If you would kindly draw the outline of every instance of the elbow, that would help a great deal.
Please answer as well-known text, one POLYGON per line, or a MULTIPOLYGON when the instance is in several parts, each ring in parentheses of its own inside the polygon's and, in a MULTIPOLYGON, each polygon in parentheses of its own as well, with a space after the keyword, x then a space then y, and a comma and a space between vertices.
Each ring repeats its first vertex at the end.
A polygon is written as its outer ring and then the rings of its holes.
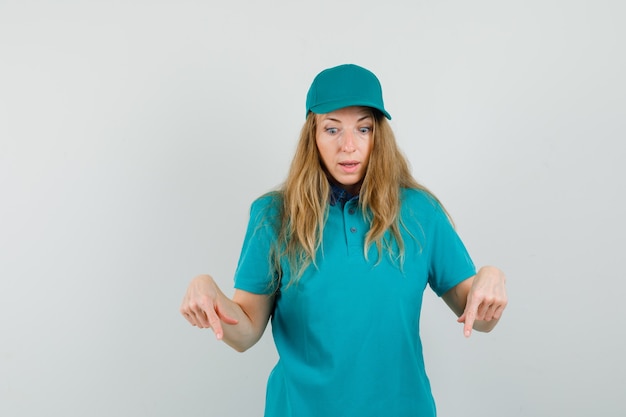
POLYGON ((231 345, 232 348, 239 353, 243 353, 249 350, 256 342, 256 341, 252 342, 244 343, 233 345, 235 346, 231 345))
POLYGON ((240 353, 246 352, 249 349, 256 344, 256 343, 260 338, 254 337, 256 338, 245 338, 236 340, 232 339, 224 338, 224 342, 230 346, 231 348, 240 353))
POLYGON ((242 353, 246 352, 249 348, 249 346, 233 346, 233 348, 236 352, 241 353, 242 353))
POLYGON ((246 352, 248 349, 252 347, 254 343, 245 343, 241 341, 234 341, 226 340, 225 338, 224 342, 237 352, 242 353, 246 352))

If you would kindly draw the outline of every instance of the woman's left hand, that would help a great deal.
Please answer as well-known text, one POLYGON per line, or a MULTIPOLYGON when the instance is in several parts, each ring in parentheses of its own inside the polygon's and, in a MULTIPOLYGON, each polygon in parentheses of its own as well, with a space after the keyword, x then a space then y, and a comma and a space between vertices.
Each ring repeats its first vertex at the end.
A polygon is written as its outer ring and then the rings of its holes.
POLYGON ((501 316, 508 302, 505 285, 506 278, 503 272, 495 267, 487 266, 480 269, 474 277, 471 286, 467 295, 467 300, 464 311, 457 321, 464 324, 464 336, 470 337, 473 328, 479 331, 488 332, 494 328, 501 316))

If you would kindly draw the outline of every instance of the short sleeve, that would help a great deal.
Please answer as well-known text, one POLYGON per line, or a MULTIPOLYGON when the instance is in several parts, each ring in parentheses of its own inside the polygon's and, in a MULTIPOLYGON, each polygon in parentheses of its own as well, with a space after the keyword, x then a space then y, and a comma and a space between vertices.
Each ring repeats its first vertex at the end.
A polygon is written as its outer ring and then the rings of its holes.
POLYGON ((445 213, 439 204, 435 204, 434 209, 433 217, 431 225, 429 268, 429 284, 437 295, 441 296, 458 284, 476 273, 475 266, 465 246, 445 213))
POLYGON ((251 205, 250 216, 240 256, 234 278, 235 288, 257 294, 268 294, 273 292, 274 280, 276 275, 273 269, 270 254, 272 246, 276 240, 276 234, 274 225, 277 217, 273 209, 276 197, 271 195, 259 198, 251 205))

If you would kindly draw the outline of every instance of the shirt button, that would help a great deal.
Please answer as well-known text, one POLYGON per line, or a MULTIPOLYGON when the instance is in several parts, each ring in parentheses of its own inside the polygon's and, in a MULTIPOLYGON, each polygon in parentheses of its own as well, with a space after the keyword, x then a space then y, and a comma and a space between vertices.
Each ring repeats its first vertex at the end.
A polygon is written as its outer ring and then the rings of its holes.
POLYGON ((354 233, 358 230, 354 227, 351 227, 350 230, 353 234, 354 233))
POLYGON ((355 212, 355 209, 351 208, 348 210, 349 215, 350 213, 352 216, 355 212))

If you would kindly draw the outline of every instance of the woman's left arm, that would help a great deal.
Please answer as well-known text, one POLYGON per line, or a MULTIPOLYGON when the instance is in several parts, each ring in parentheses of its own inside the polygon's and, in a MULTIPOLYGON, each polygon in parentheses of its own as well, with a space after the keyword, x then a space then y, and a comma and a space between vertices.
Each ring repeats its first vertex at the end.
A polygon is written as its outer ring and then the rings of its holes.
POLYGON ((455 314, 459 317, 457 321, 464 324, 464 336, 470 337, 472 329, 483 332, 489 332, 496 326, 507 304, 507 298, 505 285, 506 278, 503 272, 494 266, 485 266, 480 269, 477 274, 461 282, 444 294, 442 298, 455 314))

